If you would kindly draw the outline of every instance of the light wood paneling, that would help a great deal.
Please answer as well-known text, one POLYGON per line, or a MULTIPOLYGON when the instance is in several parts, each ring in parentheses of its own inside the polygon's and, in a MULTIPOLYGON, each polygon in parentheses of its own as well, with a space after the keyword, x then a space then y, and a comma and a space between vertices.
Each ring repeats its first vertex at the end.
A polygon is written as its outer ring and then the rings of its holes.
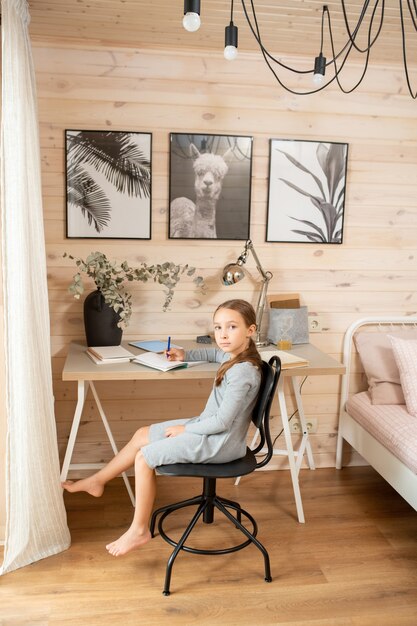
MULTIPOLYGON (((30 33, 35 41, 46 41, 91 42, 109 47, 123 45, 138 48, 154 47, 199 50, 203 48, 215 51, 221 56, 224 44, 224 29, 230 21, 230 3, 223 0, 206 0, 201 3, 201 29, 196 33, 187 33, 182 26, 183 3, 163 0, 137 0, 130 2, 119 0, 33 0, 29 3, 31 15, 30 33)), ((288 0, 256 0, 255 5, 258 22, 265 46, 282 61, 289 62, 285 55, 304 55, 304 67, 311 69, 314 57, 319 53, 322 6, 322 0, 311 0, 301 3, 288 0)), ((399 8, 394 2, 386 2, 384 14, 384 24, 380 39, 371 51, 371 63, 375 60, 388 64, 401 62, 401 30, 399 8)), ((332 31, 335 49, 339 50, 348 41, 340 0, 330 0, 326 3, 331 13, 332 31)), ((239 51, 258 51, 258 45, 249 28, 240 2, 234 2, 234 22, 239 28, 239 51)), ((353 32, 363 4, 362 0, 350 0, 346 7, 348 22, 353 32)), ((407 39, 410 59, 416 59, 416 42, 411 23, 404 8, 407 39)), ((325 56, 330 57, 330 44, 326 20, 324 47, 325 56)), ((357 45, 366 46, 366 32, 362 28, 357 38, 357 45)), ((380 14, 380 9, 376 12, 373 33, 376 32, 380 14)), ((247 11, 251 17, 251 3, 246 1, 247 11)), ((361 56, 353 51, 354 59, 361 56)), ((364 25, 369 24, 369 18, 365 18, 364 25)), ((369 13, 374 8, 370 5, 369 13)))
MULTIPOLYGON (((259 280, 253 258, 247 262, 250 277, 232 289, 221 286, 221 267, 237 258, 243 247, 243 241, 168 241, 169 137, 170 131, 250 135, 254 137, 251 234, 263 266, 274 273, 269 293, 300 292, 303 304, 322 318, 323 332, 311 335, 311 342, 340 360, 344 331, 353 320, 369 314, 409 314, 417 312, 416 280, 417 276, 417 119, 415 105, 399 85, 399 70, 375 66, 360 91, 347 97, 335 89, 300 99, 284 92, 270 78, 258 54, 243 54, 232 66, 222 61, 218 53, 94 46, 80 41, 58 43, 50 38, 44 45, 35 36, 34 55, 38 88, 43 186, 56 410, 60 450, 64 448, 75 403, 75 387, 59 380, 69 341, 83 337, 82 306, 65 291, 75 269, 62 255, 66 251, 81 257, 98 248, 118 260, 159 262, 166 259, 194 264, 207 280, 209 291, 204 297, 194 291, 190 282, 181 282, 169 313, 161 313, 163 294, 155 284, 133 286, 134 313, 124 338, 131 339, 170 335, 180 340, 209 332, 213 307, 228 297, 242 297, 256 303, 259 280), (146 131, 153 133, 152 241, 85 240, 65 240, 64 128, 146 131), (341 141, 349 143, 344 243, 336 245, 265 243, 270 138, 341 141)), ((118 444, 124 442, 143 421, 193 414, 207 397, 208 386, 180 386, 175 392, 127 383, 111 384, 103 392, 118 444)), ((318 465, 333 465, 340 383, 337 378, 308 379, 302 390, 307 416, 318 417, 318 431, 312 439, 318 465)), ((75 453, 78 461, 85 455, 100 459, 106 449, 95 410, 89 402, 75 453)), ((360 364, 354 359, 356 389, 363 389, 360 364)), ((278 421, 273 422, 274 432, 278 433, 278 421)))

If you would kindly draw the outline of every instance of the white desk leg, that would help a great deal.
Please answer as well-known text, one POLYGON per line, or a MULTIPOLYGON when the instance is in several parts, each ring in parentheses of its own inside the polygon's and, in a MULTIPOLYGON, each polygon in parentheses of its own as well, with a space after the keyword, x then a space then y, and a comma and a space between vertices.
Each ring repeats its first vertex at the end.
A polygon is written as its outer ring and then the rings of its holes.
POLYGON ((73 452, 75 442, 86 397, 89 385, 89 381, 79 380, 77 389, 78 395, 77 403, 72 424, 69 438, 63 464, 61 472, 61 480, 62 482, 66 480, 73 452))
MULTIPOLYGON (((97 393, 93 382, 90 382, 91 389, 98 409, 114 454, 114 455, 118 454, 118 449, 114 440, 111 429, 106 416, 103 409, 97 393)), ((135 506, 135 498, 129 481, 126 473, 123 471, 122 475, 125 485, 131 500, 133 506, 135 506)))
MULTIPOLYGON (((307 428, 307 424, 304 412, 300 390, 298 377, 292 377, 292 384, 296 401, 300 421, 303 431, 303 445, 305 442, 305 448, 307 456, 309 468, 311 469, 315 469, 315 465, 307 428)), ((302 458, 302 452, 300 449, 300 455, 302 458)))
POLYGON ((342 469, 343 455, 343 436, 341 432, 342 423, 342 419, 343 418, 339 417, 339 423, 337 439, 336 458, 336 466, 335 464, 336 469, 342 469))
POLYGON ((285 399, 284 388, 285 377, 280 377, 278 384, 278 399, 282 423, 286 445, 294 494, 299 523, 304 523, 305 521, 298 479, 298 472, 296 467, 294 451, 291 436, 285 399))

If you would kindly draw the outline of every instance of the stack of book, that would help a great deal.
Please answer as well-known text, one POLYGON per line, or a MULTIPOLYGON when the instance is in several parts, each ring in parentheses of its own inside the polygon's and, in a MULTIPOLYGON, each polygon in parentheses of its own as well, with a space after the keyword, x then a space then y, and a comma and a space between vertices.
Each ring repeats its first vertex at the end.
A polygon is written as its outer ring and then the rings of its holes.
POLYGON ((121 345, 117 346, 112 346, 90 347, 86 350, 87 355, 98 365, 111 364, 116 364, 129 362, 136 356, 121 345))

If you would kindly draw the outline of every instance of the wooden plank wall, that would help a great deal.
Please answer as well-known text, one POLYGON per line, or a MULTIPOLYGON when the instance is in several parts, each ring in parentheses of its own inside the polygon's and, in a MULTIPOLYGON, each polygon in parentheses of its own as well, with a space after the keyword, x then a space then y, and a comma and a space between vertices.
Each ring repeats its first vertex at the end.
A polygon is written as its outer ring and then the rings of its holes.
MULTIPOLYGON (((205 297, 195 293, 189 281, 178 288, 171 311, 162 313, 162 292, 156 285, 139 285, 134 288, 134 314, 125 339, 172 335, 175 340, 209 332, 213 307, 228 297, 242 297, 256 303, 258 277, 253 259, 247 263, 253 278, 228 289, 220 284, 220 270, 243 250, 243 241, 172 241, 167 238, 169 132, 183 132, 253 135, 254 139, 251 234, 263 266, 274 274, 269 293, 298 292, 310 311, 322 316, 324 331, 310 335, 312 343, 339 359, 344 331, 352 321, 368 314, 409 314, 417 312, 416 280, 417 202, 417 128, 416 105, 407 94, 400 70, 372 67, 362 89, 348 96, 335 89, 315 96, 296 97, 283 91, 271 78, 258 54, 242 55, 232 64, 223 60, 222 54, 44 45, 35 44, 34 50, 38 89, 46 240, 50 300, 54 382, 60 451, 64 451, 76 399, 75 384, 62 382, 60 378, 69 341, 83 337, 82 306, 66 292, 74 268, 62 256, 64 251, 83 257, 93 250, 102 250, 118 260, 159 262, 169 260, 194 264, 205 277, 210 290, 205 297), (65 240, 64 128, 144 131, 153 133, 152 241, 65 240), (349 156, 343 245, 265 243, 269 138, 285 138, 349 142, 349 156)), ((99 386, 119 444, 124 443, 136 427, 155 418, 192 415, 202 407, 210 386, 204 383, 183 386, 116 383, 99 386)), ((308 378, 302 390, 307 416, 318 417, 318 431, 311 438, 318 467, 334 465, 336 422, 340 383, 335 377, 308 378)), ((75 454, 76 461, 105 459, 109 449, 92 400, 88 401, 75 454)), ((276 433, 279 428, 279 418, 273 422, 276 433)))

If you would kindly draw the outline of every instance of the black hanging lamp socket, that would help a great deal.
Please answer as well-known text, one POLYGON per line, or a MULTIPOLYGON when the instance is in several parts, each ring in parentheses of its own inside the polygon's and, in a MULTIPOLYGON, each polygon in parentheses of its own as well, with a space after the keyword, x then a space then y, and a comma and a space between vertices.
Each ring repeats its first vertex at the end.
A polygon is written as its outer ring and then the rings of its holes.
POLYGON ((228 46, 232 46, 236 48, 238 47, 238 27, 234 25, 233 21, 231 21, 229 25, 225 27, 225 47, 228 46))
POLYGON ((200 16, 200 0, 184 0, 184 15, 188 13, 196 13, 200 16))
POLYGON ((320 84, 323 80, 325 75, 326 67, 326 57, 323 56, 322 51, 315 59, 313 80, 315 84, 320 84))
POLYGON ((225 27, 225 42, 224 55, 227 60, 232 60, 237 57, 238 39, 238 27, 234 25, 232 20, 229 25, 225 27))

